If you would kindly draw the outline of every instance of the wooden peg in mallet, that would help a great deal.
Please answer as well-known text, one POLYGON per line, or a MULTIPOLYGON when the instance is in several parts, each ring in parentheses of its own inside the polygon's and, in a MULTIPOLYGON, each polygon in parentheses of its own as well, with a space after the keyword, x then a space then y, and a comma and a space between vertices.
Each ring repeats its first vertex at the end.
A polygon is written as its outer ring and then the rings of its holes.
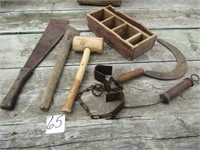
POLYGON ((71 113, 72 111, 73 105, 77 94, 81 83, 89 60, 90 54, 91 52, 102 53, 103 51, 103 38, 91 37, 85 37, 75 36, 73 39, 72 46, 73 50, 77 52, 84 52, 82 58, 79 68, 76 74, 75 78, 68 95, 67 99, 66 99, 64 104, 63 111, 66 112, 71 113))

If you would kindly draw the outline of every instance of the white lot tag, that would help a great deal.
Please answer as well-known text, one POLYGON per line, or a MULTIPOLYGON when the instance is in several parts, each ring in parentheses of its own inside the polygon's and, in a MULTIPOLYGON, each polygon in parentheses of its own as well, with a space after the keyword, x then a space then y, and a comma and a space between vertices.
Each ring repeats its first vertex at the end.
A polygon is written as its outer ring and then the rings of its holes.
POLYGON ((61 133, 65 131, 65 115, 54 115, 52 116, 47 116, 46 127, 46 134, 61 133))

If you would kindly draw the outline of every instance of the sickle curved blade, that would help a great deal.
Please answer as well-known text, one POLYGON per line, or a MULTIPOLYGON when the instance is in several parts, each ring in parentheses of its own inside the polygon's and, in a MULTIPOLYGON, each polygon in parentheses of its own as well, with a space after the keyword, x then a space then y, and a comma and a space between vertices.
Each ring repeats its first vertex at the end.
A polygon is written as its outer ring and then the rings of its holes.
POLYGON ((166 80, 170 80, 177 79, 183 76, 187 71, 187 62, 183 54, 175 47, 169 43, 163 40, 159 39, 157 39, 157 41, 171 51, 175 57, 177 62, 176 68, 169 72, 165 72, 149 71, 145 71, 144 75, 149 76, 157 79, 166 80))

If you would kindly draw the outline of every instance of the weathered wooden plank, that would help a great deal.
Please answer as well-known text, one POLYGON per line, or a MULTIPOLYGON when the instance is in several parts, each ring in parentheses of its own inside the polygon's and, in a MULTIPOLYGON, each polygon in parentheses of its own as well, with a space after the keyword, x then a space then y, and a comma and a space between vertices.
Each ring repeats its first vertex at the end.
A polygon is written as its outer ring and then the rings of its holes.
MULTIPOLYGON (((1 0, 1 10, 0 12, 4 12, 23 11, 29 11, 38 10, 51 11, 52 7, 52 5, 54 5, 53 9, 56 10, 63 10, 82 9, 86 9, 84 10, 91 9, 95 9, 100 7, 90 6, 86 6, 80 5, 75 1, 77 0, 66 0, 68 1, 62 0, 36 0, 38 1, 30 0, 1 0)), ((147 9, 151 9, 149 8, 156 9, 169 9, 174 8, 172 9, 183 8, 191 8, 200 6, 200 2, 199 1, 191 0, 186 1, 182 0, 172 1, 174 0, 168 0, 163 2, 162 0, 147 0, 149 1, 143 0, 133 0, 135 1, 127 0, 123 0, 120 8, 126 7, 124 8, 129 9, 142 9, 140 8, 147 9)))
MULTIPOLYGON (((65 98, 70 86, 71 79, 78 68, 77 66, 73 67, 67 66, 64 70, 57 92, 54 98, 55 101, 49 112, 46 113, 39 110, 38 106, 42 91, 46 84, 48 78, 47 73, 48 75, 52 68, 38 68, 26 85, 19 99, 19 103, 14 111, 10 111, 0 110, 0 148, 18 149, 25 148, 30 148, 35 149, 42 148, 46 149, 55 147, 60 149, 71 148, 79 148, 84 149, 97 148, 120 149, 124 148, 147 149, 178 149, 183 148, 199 149, 200 122, 199 117, 199 94, 197 94, 200 89, 199 84, 191 88, 180 96, 169 105, 162 104, 150 107, 134 109, 125 109, 121 111, 117 117, 122 119, 112 120, 107 120, 103 119, 97 120, 91 120, 77 102, 73 114, 66 114, 66 130, 63 134, 45 135, 45 121, 47 115, 62 114, 61 110, 63 103, 63 99, 65 98)), ((181 80, 171 81, 159 81, 145 77, 142 77, 129 82, 124 85, 127 104, 136 105, 146 104, 150 102, 155 102, 159 94, 181 80)), ((118 64, 114 65, 114 75, 118 74, 122 72, 143 66, 147 69, 154 68, 162 68, 159 66, 168 64, 164 70, 171 69, 172 63, 144 63, 133 65, 128 64, 122 65, 118 64)), ((1 89, 8 89, 18 70, 13 69, 11 70, 0 70, 0 74, 3 75, 0 80, 1 89)), ((90 65, 87 70, 82 87, 84 88, 96 82, 92 80, 94 66, 90 65)), ((92 98, 85 99, 89 104, 92 99, 91 109, 97 109, 101 112, 107 108, 98 101, 93 101, 92 98)), ((199 74, 200 70, 197 66, 198 62, 189 62, 190 67, 186 76, 195 73, 199 74)), ((3 90, 3 93, 7 92, 3 90)))
MULTIPOLYGON (((59 19, 68 19, 72 25, 79 30, 84 31, 88 31, 86 16, 87 13, 94 10, 89 9, 87 10, 82 10, 54 11, 51 16, 51 12, 47 11, 22 12, 2 13, 0 15, 1 22, 0 23, 0 32, 1 34, 21 32, 27 32, 31 33, 36 32, 43 32, 51 17, 59 19)), ((200 20, 198 19, 200 15, 200 11, 199 7, 194 6, 194 8, 181 9, 175 10, 170 10, 154 9, 150 10, 142 9, 137 10, 131 9, 122 9, 122 11, 151 29, 176 28, 199 28, 200 20)))
MULTIPOLYGON (((198 149, 200 145, 196 142, 199 140, 199 134, 193 131, 193 128, 197 122, 199 125, 199 120, 194 119, 200 115, 195 114, 192 121, 185 116, 173 116, 167 117, 163 116, 155 117, 157 116, 143 118, 135 117, 127 119, 113 120, 86 120, 66 121, 66 132, 62 134, 50 135, 44 135, 44 123, 31 122, 29 123, 20 122, 12 125, 10 125, 10 129, 9 136, 2 135, 1 141, 1 148, 38 148, 42 147, 47 148, 55 146, 60 147, 58 146, 76 147, 81 146, 81 149, 87 149, 87 146, 92 146, 93 148, 97 146, 102 149, 108 147, 108 149, 114 149, 112 148, 120 149, 128 147, 139 149, 148 149, 177 148, 183 148, 183 146, 187 146, 184 148, 194 147, 192 148, 198 149), (166 131, 170 132, 172 134, 167 136, 166 131), (180 141, 181 145, 177 144, 173 145, 175 142, 179 143, 180 141), (16 131, 14 135, 12 135, 12 131, 16 131), (194 140, 190 143, 190 139, 194 140), (117 144, 118 141, 122 144, 117 144), (30 138, 25 138, 28 136, 30 138), (26 128, 23 126, 26 125, 26 128), (195 143, 195 145, 191 145, 195 143), (4 140, 3 142, 2 137, 4 140)), ((2 129, 7 130, 6 126, 2 126, 2 129)))
MULTIPOLYGON (((0 149, 91 149, 179 149, 200 149, 200 118, 199 104, 200 94, 199 95, 200 86, 199 82, 173 100, 170 105, 160 104, 154 106, 135 109, 123 109, 117 116, 117 120, 108 120, 104 119, 96 120, 91 120, 76 101, 73 114, 66 114, 66 132, 59 134, 45 135, 45 127, 46 115, 62 114, 61 109, 70 87, 71 83, 79 64, 82 54, 76 54, 71 52, 66 64, 59 84, 54 97, 54 102, 49 112, 43 112, 39 110, 39 102, 54 64, 58 50, 54 50, 35 71, 32 77, 28 81, 19 97, 16 109, 13 111, 0 110, 0 149)), ((200 44, 199 29, 200 1, 190 0, 186 1, 180 0, 175 1, 171 0, 164 1, 160 0, 133 0, 135 1, 124 0, 120 9, 131 16, 144 24, 158 34, 158 36, 168 41, 181 50, 188 60, 188 72, 183 78, 171 81, 161 81, 145 77, 141 77, 124 84, 124 91, 126 99, 126 105, 144 105, 157 102, 159 95, 183 79, 193 73, 200 74, 199 61, 200 61, 199 52, 200 44)), ((82 31, 82 35, 90 36, 94 35, 88 30, 85 16, 87 12, 95 10, 101 7, 81 6, 77 5, 76 0, 47 0, 43 1, 25 0, 1 0, 0 5, 0 68, 0 101, 5 96, 14 81, 20 69, 24 64, 45 28, 51 16, 52 4, 54 2, 52 18, 69 19, 71 25, 82 31)), ((162 51, 162 47, 157 44, 152 50, 139 57, 132 62, 128 61, 106 45, 104 54, 100 55, 92 54, 81 88, 81 90, 97 82, 93 78, 93 70, 96 64, 109 64, 114 66, 113 71, 113 76, 140 67, 151 70, 169 71, 175 67, 174 57, 168 52, 162 51)), ((94 98, 90 93, 86 93, 83 98, 93 113, 100 113, 110 111, 117 103, 106 103, 103 98, 94 98)))
MULTIPOLYGON (((40 37, 42 34, 24 34, 20 35, 1 35, 0 38, 0 69, 13 68, 17 68, 22 67, 25 63, 40 37)), ((171 53, 160 45, 161 44, 156 44, 151 50, 137 58, 132 61, 129 61, 124 58, 115 51, 105 44, 104 52, 102 55, 96 54, 92 54, 90 58, 90 64, 111 63, 135 63, 139 62, 168 61, 174 61, 175 59, 171 53)), ((187 60, 200 60, 200 54, 198 50, 200 47, 200 35, 197 34, 200 30, 172 30, 168 31, 164 30, 155 31, 158 36, 175 45, 185 56, 187 60)), ((76 53, 73 51, 71 51, 65 65, 79 65, 82 55, 82 53, 76 53)), ((53 66, 55 62, 57 55, 58 49, 54 49, 44 60, 39 66, 53 66)), ((81 33, 81 36, 95 36, 90 31, 86 33, 81 33)))
MULTIPOLYGON (((39 102, 42 95, 51 71, 52 67, 47 68, 37 68, 30 80, 26 84, 19 98, 18 104, 15 111, 8 112, 1 110, 0 117, 8 122, 15 122, 11 116, 18 115, 16 118, 23 116, 26 118, 30 118, 30 115, 37 118, 47 114, 39 111, 39 102)), ((182 80, 183 78, 178 80, 168 81, 161 81, 153 79, 146 77, 141 77, 124 84, 126 100, 126 105, 129 106, 147 104, 152 103, 156 103, 159 99, 159 95, 168 89, 182 80)), ((161 105, 154 107, 149 107, 149 109, 144 108, 138 109, 130 109, 122 111, 119 115, 119 117, 144 116, 154 115, 169 115, 175 113, 182 114, 199 112, 199 96, 198 92, 200 89, 200 85, 197 84, 184 93, 169 105, 161 105)), ((48 114, 57 113, 61 112, 62 107, 65 99, 72 83, 71 83, 78 68, 78 66, 66 66, 60 80, 60 83, 56 91, 54 98, 54 104, 48 114)), ((143 67, 147 70, 151 70, 164 71, 171 70, 175 67, 175 63, 168 62, 170 63, 138 63, 133 65, 131 64, 115 64, 113 70, 113 76, 119 75, 121 73, 135 69, 139 67, 143 67)), ((0 70, 1 77, 0 82, 0 90, 1 88, 0 98, 1 100, 5 96, 16 77, 19 70, 15 69, 7 70, 0 70)), ((96 109, 100 111, 107 111, 117 103, 107 104, 104 101, 99 104, 99 99, 93 100, 92 103, 90 102, 93 98, 92 93, 87 93, 83 98, 89 105, 92 109, 93 112, 96 109), (102 105, 108 106, 103 108, 102 105)), ((91 85, 97 83, 94 79, 93 74, 93 70, 95 65, 89 65, 82 84, 80 91, 91 85)), ((88 118, 77 102, 73 115, 67 115, 71 120, 84 117, 88 118)), ((200 70, 197 64, 200 62, 189 62, 189 68, 187 73, 184 77, 189 77, 193 73, 199 74, 200 70)))

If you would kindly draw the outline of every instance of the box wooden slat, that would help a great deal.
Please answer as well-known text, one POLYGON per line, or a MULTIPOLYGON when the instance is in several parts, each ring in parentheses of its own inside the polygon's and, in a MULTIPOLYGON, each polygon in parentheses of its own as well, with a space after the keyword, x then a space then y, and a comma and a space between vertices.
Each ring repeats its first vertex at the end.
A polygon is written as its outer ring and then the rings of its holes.
POLYGON ((104 37, 105 42, 113 48, 119 53, 126 58, 126 59, 131 60, 137 57, 152 48, 154 44, 157 37, 156 35, 149 30, 143 25, 127 15, 111 6, 109 6, 87 14, 88 26, 90 29, 92 31, 98 36, 104 37))

